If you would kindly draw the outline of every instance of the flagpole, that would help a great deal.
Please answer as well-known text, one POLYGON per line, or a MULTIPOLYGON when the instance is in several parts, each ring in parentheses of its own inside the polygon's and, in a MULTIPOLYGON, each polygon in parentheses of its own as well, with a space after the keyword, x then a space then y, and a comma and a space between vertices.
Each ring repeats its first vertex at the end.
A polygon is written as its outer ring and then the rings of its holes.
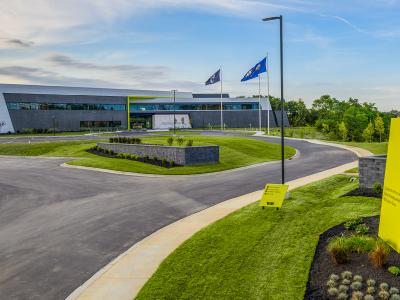
POLYGON ((268 96, 269 108, 267 112, 268 118, 267 116, 268 130, 268 136, 270 133, 270 113, 271 109, 270 94, 270 85, 269 64, 269 60, 268 51, 267 54, 267 88, 268 96))
POLYGON ((259 87, 259 130, 261 133, 261 83, 260 76, 258 73, 259 87))
POLYGON ((224 130, 223 115, 223 92, 222 75, 222 68, 220 65, 220 116, 221 126, 221 130, 224 130))

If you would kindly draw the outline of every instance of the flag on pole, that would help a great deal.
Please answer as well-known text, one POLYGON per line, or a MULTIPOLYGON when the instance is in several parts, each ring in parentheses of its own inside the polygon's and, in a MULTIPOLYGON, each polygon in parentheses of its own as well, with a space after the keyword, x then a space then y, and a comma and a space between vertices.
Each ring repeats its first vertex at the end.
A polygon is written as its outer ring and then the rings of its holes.
POLYGON ((220 73, 221 70, 220 69, 212 75, 205 83, 205 85, 209 85, 219 82, 221 80, 220 73))
POLYGON ((242 82, 245 81, 258 77, 258 75, 267 71, 266 62, 266 57, 263 59, 247 72, 243 78, 241 80, 242 82))

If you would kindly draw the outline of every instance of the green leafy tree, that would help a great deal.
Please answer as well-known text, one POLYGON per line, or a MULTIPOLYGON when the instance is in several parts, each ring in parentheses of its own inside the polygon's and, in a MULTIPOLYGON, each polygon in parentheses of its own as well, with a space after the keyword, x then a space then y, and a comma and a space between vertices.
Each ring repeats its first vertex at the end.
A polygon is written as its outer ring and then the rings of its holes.
POLYGON ((363 136, 363 132, 366 127, 367 127, 369 122, 367 116, 361 107, 357 105, 352 105, 354 106, 349 107, 344 114, 343 120, 345 123, 348 130, 348 134, 349 138, 353 141, 361 141, 363 136))
POLYGON ((340 135, 341 136, 343 141, 346 141, 347 140, 348 130, 344 121, 343 121, 339 124, 338 128, 340 135))
POLYGON ((375 119, 374 124, 375 122, 375 129, 376 131, 379 135, 379 141, 382 142, 382 136, 385 132, 385 125, 383 119, 379 114, 375 119))
POLYGON ((366 142, 372 142, 372 138, 374 134, 375 131, 374 126, 372 122, 369 122, 368 126, 365 128, 362 135, 366 142))

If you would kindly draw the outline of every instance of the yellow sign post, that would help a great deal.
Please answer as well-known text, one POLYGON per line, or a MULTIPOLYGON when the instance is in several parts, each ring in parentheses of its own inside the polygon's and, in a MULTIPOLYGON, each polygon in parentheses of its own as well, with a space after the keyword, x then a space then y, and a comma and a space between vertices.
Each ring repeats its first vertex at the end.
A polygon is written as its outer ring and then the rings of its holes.
POLYGON ((264 208, 265 207, 272 207, 281 208, 286 195, 288 189, 288 185, 282 184, 267 184, 265 188, 264 192, 260 201, 260 206, 264 208))
POLYGON ((379 229, 379 237, 386 241, 393 248, 400 253, 400 118, 396 119, 392 119, 391 124, 388 152, 385 175, 384 188, 381 210, 379 229))

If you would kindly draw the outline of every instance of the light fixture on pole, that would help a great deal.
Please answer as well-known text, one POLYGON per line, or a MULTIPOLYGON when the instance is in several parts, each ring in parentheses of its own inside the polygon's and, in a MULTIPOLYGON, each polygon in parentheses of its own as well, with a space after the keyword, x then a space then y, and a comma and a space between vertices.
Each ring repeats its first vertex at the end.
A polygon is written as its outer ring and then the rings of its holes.
POLYGON ((284 98, 284 94, 283 73, 283 22, 283 18, 281 14, 280 16, 276 17, 271 17, 262 19, 262 21, 268 21, 279 20, 280 22, 280 64, 281 86, 281 152, 282 174, 282 184, 286 183, 285 182, 285 169, 284 162, 285 158, 284 143, 284 102, 285 104, 284 98))

